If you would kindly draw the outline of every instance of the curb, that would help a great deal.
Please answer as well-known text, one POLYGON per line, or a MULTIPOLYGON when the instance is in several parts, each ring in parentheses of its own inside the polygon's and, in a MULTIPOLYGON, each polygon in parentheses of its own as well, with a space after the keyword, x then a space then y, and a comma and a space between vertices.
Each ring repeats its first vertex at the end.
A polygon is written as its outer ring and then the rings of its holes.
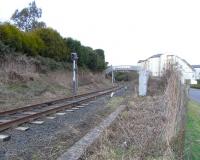
POLYGON ((76 160, 80 158, 84 153, 89 146, 102 134, 105 129, 111 125, 111 124, 121 112, 122 111, 125 109, 126 105, 121 105, 113 112, 96 127, 92 129, 83 137, 71 147, 63 154, 56 160, 76 160))

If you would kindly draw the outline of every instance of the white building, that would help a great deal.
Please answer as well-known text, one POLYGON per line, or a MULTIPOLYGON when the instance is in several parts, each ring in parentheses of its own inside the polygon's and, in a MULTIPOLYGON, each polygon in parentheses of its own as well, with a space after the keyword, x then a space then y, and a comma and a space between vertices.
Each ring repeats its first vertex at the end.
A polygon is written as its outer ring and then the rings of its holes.
POLYGON ((182 74, 182 80, 183 84, 185 81, 190 81, 191 84, 196 84, 196 80, 195 71, 191 65, 185 60, 177 56, 173 55, 159 54, 155 54, 157 55, 154 55, 145 60, 142 60, 138 61, 138 66, 140 66, 142 68, 150 71, 152 76, 159 77, 168 69, 173 66, 177 67, 181 72, 182 74))
POLYGON ((195 71, 195 75, 197 80, 200 80, 200 65, 192 65, 192 67, 193 67, 195 71))

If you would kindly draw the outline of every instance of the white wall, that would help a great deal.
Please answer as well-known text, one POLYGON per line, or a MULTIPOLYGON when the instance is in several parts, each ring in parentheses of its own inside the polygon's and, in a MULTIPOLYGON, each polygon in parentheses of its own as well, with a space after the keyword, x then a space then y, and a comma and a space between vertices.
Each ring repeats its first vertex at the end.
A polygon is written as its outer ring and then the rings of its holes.
MULTIPOLYGON (((190 80, 192 84, 195 84, 196 82, 196 75, 194 71, 188 63, 187 63, 182 59, 181 58, 174 55, 167 55, 163 54, 162 56, 150 58, 140 63, 137 64, 144 69, 151 71, 152 76, 161 76, 168 67, 170 67, 171 64, 174 65, 181 71, 182 75, 182 81, 184 84, 185 80, 190 80)), ((199 79, 200 77, 200 67, 197 74, 199 74, 199 79)))
POLYGON ((195 69, 195 73, 196 79, 200 79, 200 68, 193 68, 195 69))

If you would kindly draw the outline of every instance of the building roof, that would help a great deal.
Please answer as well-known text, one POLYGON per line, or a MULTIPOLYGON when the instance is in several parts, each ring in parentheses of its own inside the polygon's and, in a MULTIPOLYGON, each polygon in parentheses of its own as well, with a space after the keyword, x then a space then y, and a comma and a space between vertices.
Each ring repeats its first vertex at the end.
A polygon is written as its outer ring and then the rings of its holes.
POLYGON ((140 63, 146 61, 144 60, 140 60, 136 63, 140 63))
MULTIPOLYGON (((184 59, 178 56, 174 55, 174 56, 178 58, 184 62, 186 63, 184 64, 187 64, 189 68, 190 68, 194 71, 195 71, 193 67, 184 59)), ((172 54, 171 56, 173 56, 172 54)))
POLYGON ((147 59, 153 58, 156 58, 161 56, 162 55, 164 54, 156 54, 152 56, 147 59))
POLYGON ((144 62, 151 58, 156 58, 161 56, 162 55, 164 54, 156 54, 144 60, 139 60, 138 63, 144 62))
POLYGON ((200 65, 192 65, 193 68, 200 68, 200 65))

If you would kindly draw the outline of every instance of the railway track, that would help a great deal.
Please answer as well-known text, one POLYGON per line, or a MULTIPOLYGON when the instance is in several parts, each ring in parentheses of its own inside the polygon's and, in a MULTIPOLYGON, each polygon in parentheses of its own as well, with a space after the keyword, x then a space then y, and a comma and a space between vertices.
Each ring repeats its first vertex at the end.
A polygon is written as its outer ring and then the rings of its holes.
POLYGON ((107 95, 113 92, 122 88, 123 87, 112 87, 114 88, 110 88, 98 91, 87 93, 69 97, 64 98, 50 101, 38 104, 32 105, 27 106, 15 109, 2 112, 0 112, 0 132, 5 130, 11 128, 15 127, 27 122, 30 122, 39 118, 47 116, 55 113, 60 111, 64 111, 67 109, 72 109, 75 107, 90 101, 99 97, 107 95))

